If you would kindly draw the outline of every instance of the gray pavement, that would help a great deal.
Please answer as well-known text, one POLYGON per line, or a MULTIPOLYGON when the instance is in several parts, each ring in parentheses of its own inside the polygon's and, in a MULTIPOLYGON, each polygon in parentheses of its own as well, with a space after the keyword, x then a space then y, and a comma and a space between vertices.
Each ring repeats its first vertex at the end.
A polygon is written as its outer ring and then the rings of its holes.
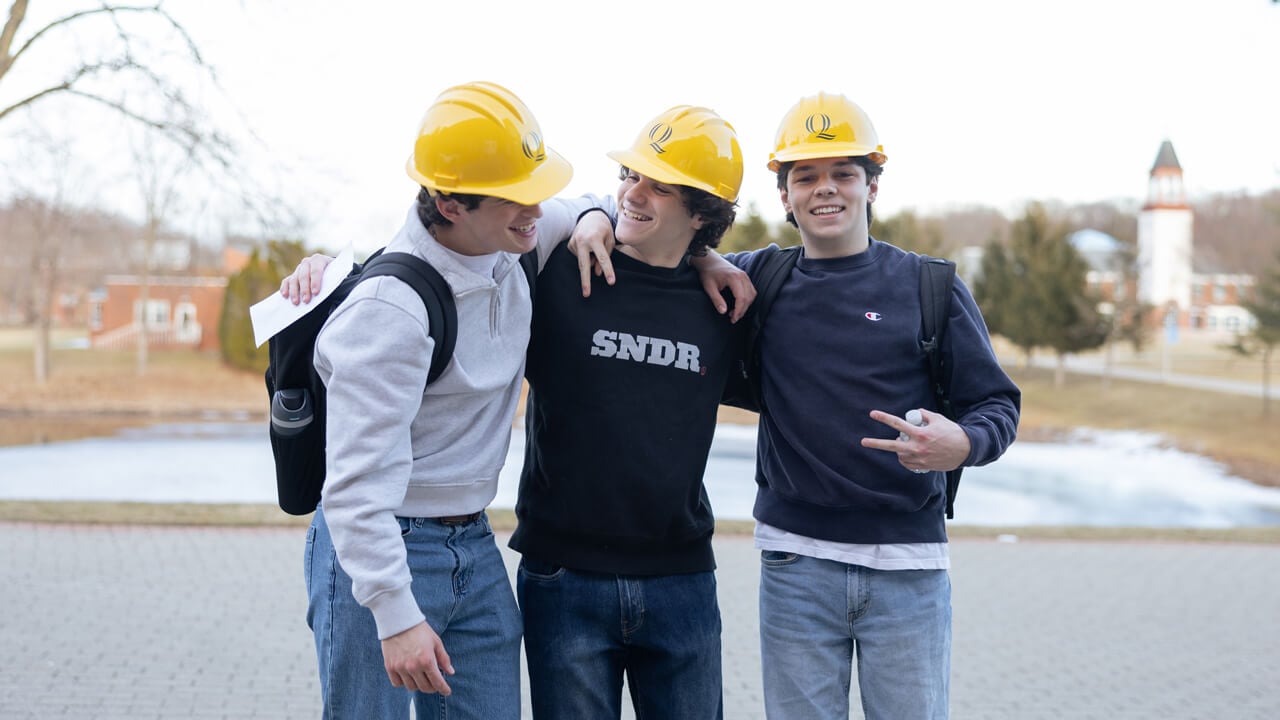
MULTIPOLYGON (((1260 378, 1248 378, 1235 380, 1161 370, 1150 370, 1128 367, 1116 367, 1106 368, 1104 358, 1092 355, 1088 356, 1069 355, 1064 360, 1064 366, 1067 372, 1093 375, 1107 374, 1116 379, 1167 385, 1214 392, 1263 398, 1264 389, 1260 378)), ((1057 358, 1042 354, 1032 357, 1032 363, 1037 367, 1052 369, 1057 366, 1057 358)), ((1022 358, 1002 357, 1001 362, 1007 367, 1019 367, 1025 362, 1022 358)), ((1268 397, 1277 397, 1280 393, 1275 389, 1270 389, 1268 397)))
MULTIPOLYGON (((319 715, 318 691, 301 574, 302 529, 0 523, 0 719, 313 718, 319 715)), ((1052 718, 1242 720, 1280 718, 1280 545, 960 540, 953 543, 954 630, 952 716, 957 720, 1035 720, 1052 718)), ((726 719, 762 718, 756 612, 757 555, 747 536, 720 536, 715 540, 724 635, 726 719)))

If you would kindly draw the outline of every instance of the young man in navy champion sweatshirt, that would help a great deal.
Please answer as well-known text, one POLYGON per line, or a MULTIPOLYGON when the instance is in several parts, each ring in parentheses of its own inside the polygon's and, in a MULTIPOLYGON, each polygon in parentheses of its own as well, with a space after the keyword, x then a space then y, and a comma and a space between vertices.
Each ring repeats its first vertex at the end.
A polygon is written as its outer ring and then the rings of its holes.
MULTIPOLYGON (((804 251, 777 296, 760 336, 764 410, 760 419, 757 456, 756 545, 761 551, 760 624, 765 705, 770 719, 818 720, 847 717, 852 663, 855 657, 863 707, 868 720, 939 720, 948 717, 951 627, 949 557, 945 524, 945 470, 995 462, 1016 438, 1021 393, 997 363, 980 310, 962 281, 955 281, 942 351, 957 421, 935 412, 926 357, 921 347, 920 257, 874 239, 868 233, 886 155, 867 114, 842 95, 820 94, 801 99, 781 121, 770 163, 788 219, 800 230, 804 251), (920 410, 926 424, 917 427, 903 418, 912 409, 920 410)), ((762 256, 753 251, 727 257, 735 267, 750 272, 762 256)), ((725 260, 711 256, 702 262, 733 278, 725 260)))

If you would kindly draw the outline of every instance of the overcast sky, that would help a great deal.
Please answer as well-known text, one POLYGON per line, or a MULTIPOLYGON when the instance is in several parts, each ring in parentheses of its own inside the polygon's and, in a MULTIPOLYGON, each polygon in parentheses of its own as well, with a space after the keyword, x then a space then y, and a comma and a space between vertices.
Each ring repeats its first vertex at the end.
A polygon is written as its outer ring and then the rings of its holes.
MULTIPOLYGON (((1280 66, 1280 6, 1266 0, 1136 0, 817 3, 669 0, 629 3, 572 0, 457 2, 370 0, 362 3, 174 0, 166 4, 189 28, 220 75, 227 93, 264 145, 248 162, 281 166, 288 196, 307 216, 313 245, 377 248, 397 229, 416 188, 403 172, 421 114, 443 88, 479 78, 504 84, 525 100, 541 123, 547 143, 575 166, 570 192, 613 192, 617 168, 603 153, 628 145, 647 120, 675 103, 711 106, 737 128, 748 163, 740 204, 754 203, 771 220, 782 218, 772 175, 764 168, 779 119, 798 98, 821 90, 846 94, 870 113, 889 158, 877 206, 882 213, 984 204, 1015 214, 1028 199, 1074 202, 1141 198, 1160 143, 1172 139, 1192 194, 1280 187, 1280 99, 1274 74, 1280 66)), ((33 0, 28 31, 47 15, 84 2, 33 0)))

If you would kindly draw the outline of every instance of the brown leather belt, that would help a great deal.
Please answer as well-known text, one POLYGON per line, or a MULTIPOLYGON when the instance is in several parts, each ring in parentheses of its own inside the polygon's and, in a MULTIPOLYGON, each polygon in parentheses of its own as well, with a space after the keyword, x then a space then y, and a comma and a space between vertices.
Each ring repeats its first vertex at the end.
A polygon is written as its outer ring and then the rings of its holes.
POLYGON ((474 513, 463 515, 428 518, 438 522, 443 525, 449 526, 464 525, 474 522, 481 517, 483 511, 479 511, 474 513))

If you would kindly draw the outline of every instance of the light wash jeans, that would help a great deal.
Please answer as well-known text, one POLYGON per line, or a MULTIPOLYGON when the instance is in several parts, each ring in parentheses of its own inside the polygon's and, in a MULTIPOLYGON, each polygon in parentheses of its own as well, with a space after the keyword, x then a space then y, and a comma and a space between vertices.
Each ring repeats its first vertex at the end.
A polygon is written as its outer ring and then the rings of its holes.
POLYGON ((518 720, 520 713, 520 618, 505 567, 486 516, 468 524, 448 526, 425 518, 399 518, 412 576, 412 591, 428 622, 441 638, 457 674, 445 677, 453 693, 449 696, 416 692, 392 686, 387 675, 372 613, 353 600, 350 577, 339 566, 322 510, 317 510, 308 534, 304 561, 309 599, 307 619, 315 637, 323 702, 323 719, 408 719, 411 701, 419 720, 518 720))
POLYGON ((764 700, 769 720, 843 720, 848 719, 852 661, 855 654, 863 709, 867 720, 945 720, 948 716, 951 631, 950 580, 946 570, 878 570, 778 551, 763 551, 760 590, 760 623, 764 700))
POLYGON ((636 716, 641 720, 718 720, 723 717, 721 662, 721 624, 713 572, 645 577, 584 573, 525 558, 519 568, 517 588, 525 624, 525 649, 530 678, 530 697, 535 720, 603 720, 620 718, 624 671, 636 716))

